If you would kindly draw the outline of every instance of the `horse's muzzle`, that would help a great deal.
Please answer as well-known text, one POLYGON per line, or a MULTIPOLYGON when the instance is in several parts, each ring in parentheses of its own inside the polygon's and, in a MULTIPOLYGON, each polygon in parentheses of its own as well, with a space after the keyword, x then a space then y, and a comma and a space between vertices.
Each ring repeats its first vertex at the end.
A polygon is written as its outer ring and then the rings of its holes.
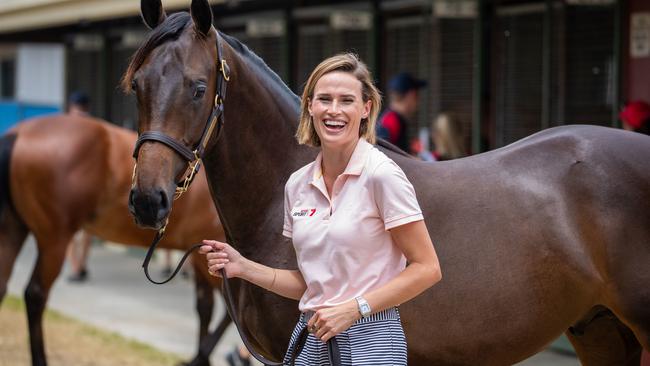
POLYGON ((154 189, 149 191, 143 191, 137 188, 132 188, 129 195, 129 211, 134 218, 137 225, 141 227, 159 230, 165 223, 170 212, 170 199, 167 193, 163 190, 158 190, 154 189))

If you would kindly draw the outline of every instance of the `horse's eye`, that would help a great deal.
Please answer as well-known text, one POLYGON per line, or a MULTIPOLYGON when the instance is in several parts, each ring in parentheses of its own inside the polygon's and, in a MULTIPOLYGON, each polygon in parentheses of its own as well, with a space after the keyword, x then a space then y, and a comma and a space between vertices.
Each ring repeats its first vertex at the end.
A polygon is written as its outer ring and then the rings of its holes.
POLYGON ((134 78, 131 83, 131 88, 133 92, 134 90, 134 93, 137 89, 137 82, 134 78))
POLYGON ((201 99, 204 95, 206 91, 206 86, 200 85, 201 86, 197 86, 194 92, 193 96, 194 100, 196 100, 201 99))

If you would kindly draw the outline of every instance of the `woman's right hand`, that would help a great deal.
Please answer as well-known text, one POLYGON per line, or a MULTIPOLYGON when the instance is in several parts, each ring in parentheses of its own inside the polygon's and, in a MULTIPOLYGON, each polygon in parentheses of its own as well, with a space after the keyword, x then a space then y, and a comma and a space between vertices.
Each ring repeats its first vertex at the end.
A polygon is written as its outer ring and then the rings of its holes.
POLYGON ((225 267, 226 274, 228 278, 236 277, 240 277, 244 270, 243 268, 245 259, 239 252, 226 243, 213 240, 203 240, 204 245, 200 247, 200 253, 206 255, 208 270, 209 273, 214 276, 221 277, 219 270, 225 267))

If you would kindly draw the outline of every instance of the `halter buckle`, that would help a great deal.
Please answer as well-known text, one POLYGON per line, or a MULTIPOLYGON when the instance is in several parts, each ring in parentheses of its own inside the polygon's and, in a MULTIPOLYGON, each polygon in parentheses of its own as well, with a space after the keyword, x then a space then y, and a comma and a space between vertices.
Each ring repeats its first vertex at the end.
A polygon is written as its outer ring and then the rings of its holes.
POLYGON ((226 81, 230 81, 229 72, 229 68, 225 59, 222 59, 220 65, 220 70, 223 76, 226 81))

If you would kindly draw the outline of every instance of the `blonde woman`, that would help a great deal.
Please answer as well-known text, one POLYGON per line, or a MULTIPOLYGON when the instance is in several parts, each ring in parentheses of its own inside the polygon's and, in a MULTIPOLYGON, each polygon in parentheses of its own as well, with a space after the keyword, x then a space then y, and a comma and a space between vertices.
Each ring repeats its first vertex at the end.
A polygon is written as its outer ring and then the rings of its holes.
POLYGON ((298 143, 321 148, 316 160, 292 174, 285 186, 285 217, 283 234, 293 240, 299 270, 274 269, 246 259, 228 244, 207 240, 201 251, 207 255, 209 272, 215 274, 224 267, 228 277, 239 277, 285 297, 298 300, 301 314, 291 339, 285 362, 293 356, 297 335, 305 326, 311 332, 301 352, 295 361, 295 365, 313 365, 327 359, 326 342, 334 336, 340 350, 342 365, 406 365, 406 342, 396 306, 411 299, 441 279, 439 263, 412 186, 400 168, 372 145, 375 141, 375 125, 381 102, 380 96, 365 65, 354 54, 342 54, 324 60, 310 75, 302 96, 301 115, 297 135, 298 143))
POLYGON ((448 113, 441 113, 433 122, 431 126, 431 136, 435 146, 434 155, 435 159, 440 161, 445 160, 449 160, 464 157, 467 153, 461 121, 452 114, 448 113))

